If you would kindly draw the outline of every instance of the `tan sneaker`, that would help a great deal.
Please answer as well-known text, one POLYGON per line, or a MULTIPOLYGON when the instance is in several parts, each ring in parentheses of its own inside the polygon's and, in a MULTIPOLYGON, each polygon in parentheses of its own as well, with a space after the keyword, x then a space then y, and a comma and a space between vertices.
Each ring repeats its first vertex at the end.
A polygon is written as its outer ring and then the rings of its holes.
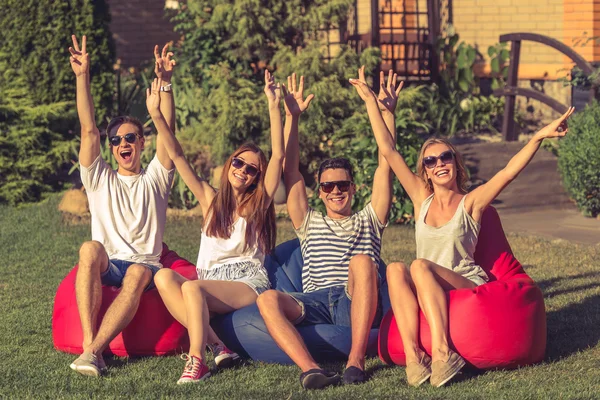
POLYGON ((432 364, 432 374, 430 380, 431 385, 437 387, 441 387, 454 377, 464 366, 465 362, 463 358, 453 351, 449 350, 447 361, 438 360, 432 364))
POLYGON ((432 373, 431 368, 431 358, 425 353, 423 353, 419 362, 412 362, 407 364, 406 369, 407 381, 410 386, 417 387, 424 383, 428 379, 429 379, 432 373))

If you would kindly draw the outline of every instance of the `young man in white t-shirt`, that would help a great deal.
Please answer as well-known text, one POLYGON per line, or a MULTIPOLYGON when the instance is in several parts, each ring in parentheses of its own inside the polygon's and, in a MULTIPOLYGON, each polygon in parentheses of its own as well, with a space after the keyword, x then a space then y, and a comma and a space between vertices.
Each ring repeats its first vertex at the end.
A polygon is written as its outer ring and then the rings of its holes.
MULTIPOLYGON (((81 178, 87 194, 91 213, 92 239, 81 246, 76 281, 76 295, 83 333, 83 354, 69 366, 83 375, 100 376, 106 368, 101 354, 114 337, 128 325, 136 313, 142 293, 153 284, 153 276, 161 268, 160 259, 168 198, 175 168, 158 136, 156 146, 156 154, 145 170, 141 168, 140 157, 144 147, 143 127, 139 121, 130 117, 117 117, 108 125, 107 132, 112 154, 118 164, 117 171, 112 170, 101 156, 100 147, 100 134, 95 122, 94 109, 90 91, 89 58, 87 51, 86 35, 82 37, 81 49, 73 34, 73 48, 68 48, 71 54, 70 63, 76 76, 77 98, 77 107, 81 128, 81 145, 79 155, 81 178), (120 292, 106 312, 99 328, 97 324, 97 317, 102 301, 102 284, 121 287, 120 292)), ((169 82, 174 64, 165 46, 161 56, 155 47, 156 66, 155 71, 164 82, 169 82)), ((174 102, 169 83, 161 88, 161 112, 174 130, 174 102)))
MULTIPOLYGON (((370 328, 379 323, 381 309, 378 303, 378 264, 380 259, 381 235, 386 224, 392 200, 391 171, 387 161, 379 153, 379 164, 374 176, 371 202, 355 214, 352 210, 352 198, 355 191, 352 169, 348 160, 340 158, 327 160, 320 165, 318 176, 320 197, 326 208, 326 216, 308 206, 304 180, 299 171, 298 118, 312 100, 312 94, 303 100, 303 77, 297 89, 295 73, 288 81, 289 94, 285 96, 286 116, 284 133, 286 154, 284 172, 288 212, 300 241, 304 265, 302 271, 303 293, 284 293, 274 290, 266 291, 258 297, 257 304, 270 334, 278 345, 303 371, 299 378, 304 389, 319 389, 339 382, 340 377, 335 373, 321 369, 309 352, 294 325, 325 323, 351 327, 352 345, 343 378, 345 384, 365 382, 364 363, 370 328)), ((395 139, 395 125, 394 112, 401 85, 396 90, 396 75, 390 72, 387 89, 381 86, 378 103, 368 104, 367 109, 373 129, 387 129, 395 139)), ((358 74, 364 82, 364 66, 358 74)))

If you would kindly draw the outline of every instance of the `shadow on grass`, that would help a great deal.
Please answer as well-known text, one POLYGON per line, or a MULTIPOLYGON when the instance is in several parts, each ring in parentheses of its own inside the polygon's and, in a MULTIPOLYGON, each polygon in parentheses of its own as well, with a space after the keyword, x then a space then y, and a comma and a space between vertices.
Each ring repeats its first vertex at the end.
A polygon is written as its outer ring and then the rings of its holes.
MULTIPOLYGON (((571 303, 560 309, 547 313, 547 324, 548 342, 546 356, 546 361, 556 361, 573 354, 596 346, 600 341, 600 296, 590 294, 581 300, 574 296, 569 299, 571 303)), ((545 297, 577 293, 598 287, 595 277, 600 277, 600 272, 590 272, 571 276, 559 277, 536 282, 544 293, 545 297), (588 278, 585 283, 562 289, 552 290, 553 285, 565 281, 588 278)))

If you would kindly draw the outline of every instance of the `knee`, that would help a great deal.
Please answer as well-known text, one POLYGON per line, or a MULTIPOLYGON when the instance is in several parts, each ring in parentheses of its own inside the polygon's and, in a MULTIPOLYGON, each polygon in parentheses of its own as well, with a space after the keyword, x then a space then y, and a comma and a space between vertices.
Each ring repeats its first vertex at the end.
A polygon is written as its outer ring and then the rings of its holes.
POLYGON ((388 265, 386 269, 386 273, 388 282, 395 282, 399 281, 404 282, 410 281, 410 274, 409 269, 407 265, 401 262, 395 262, 388 265))
POLYGON ((124 290, 137 290, 145 288, 149 284, 152 277, 152 272, 146 267, 142 265, 138 264, 131 264, 127 270, 123 279, 122 286, 124 290))
POLYGON ((168 268, 162 268, 154 275, 154 283, 157 288, 159 292, 164 290, 168 288, 169 284, 173 281, 174 275, 174 271, 168 268))
POLYGON ((430 271, 430 264, 427 260, 423 259, 416 259, 411 263, 410 270, 410 275, 413 281, 417 281, 430 271))
POLYGON ((202 296, 203 294, 203 289, 202 282, 204 282, 200 280, 197 280, 193 281, 187 281, 182 284, 181 289, 183 297, 198 296, 202 296))
POLYGON ((375 278, 377 275, 377 267, 371 258, 368 255, 360 254, 351 258, 349 265, 349 269, 350 273, 356 277, 360 276, 362 280, 363 279, 375 278))
POLYGON ((259 309, 262 315, 269 312, 279 308, 279 294, 277 290, 270 289, 264 292, 258 296, 256 302, 259 309))
POLYGON ((79 264, 88 265, 92 268, 98 268, 100 264, 93 261, 104 259, 107 259, 106 251, 102 243, 92 240, 84 242, 80 248, 79 253, 80 261, 85 260, 89 262, 79 264))

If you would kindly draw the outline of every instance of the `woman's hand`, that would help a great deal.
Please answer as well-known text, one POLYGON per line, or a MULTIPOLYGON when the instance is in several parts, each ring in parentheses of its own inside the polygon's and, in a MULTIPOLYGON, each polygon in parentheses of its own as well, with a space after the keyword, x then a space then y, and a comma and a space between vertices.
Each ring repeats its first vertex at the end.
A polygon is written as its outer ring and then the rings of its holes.
POLYGON ((154 71, 156 75, 162 82, 167 84, 171 83, 171 79, 174 67, 176 66, 176 61, 171 59, 174 53, 167 51, 169 44, 168 42, 163 48, 160 55, 158 49, 160 48, 156 44, 154 49, 155 63, 155 69, 154 71))
POLYGON ((356 89, 361 98, 366 102, 370 100, 376 100, 377 98, 373 92, 368 86, 366 82, 365 75, 365 68, 363 65, 358 71, 359 79, 350 79, 349 81, 356 89))
POLYGON ((161 114, 160 109, 160 88, 162 84, 162 80, 156 77, 151 84, 151 88, 147 88, 146 93, 146 103, 148 111, 151 117, 161 114))
POLYGON ((540 139, 550 138, 557 137, 562 137, 567 134, 568 130, 567 120, 571 116, 575 109, 574 107, 570 107, 561 117, 553 121, 535 134, 540 139))
POLYGON ((89 56, 87 52, 87 44, 86 35, 82 36, 82 45, 80 50, 76 36, 72 34, 73 47, 69 47, 69 52, 71 53, 70 62, 72 68, 76 76, 80 76, 85 74, 89 74, 89 56))
POLYGON ((265 68, 265 84, 264 91, 268 100, 269 108, 279 107, 279 105, 281 98, 281 89, 279 83, 275 84, 274 76, 265 68))
POLYGON ((288 84, 283 86, 284 98, 284 107, 287 115, 297 117, 308 108, 310 103, 314 98, 313 94, 308 95, 306 99, 303 99, 304 83, 304 77, 300 76, 300 83, 298 87, 297 84, 296 73, 293 73, 292 76, 287 76, 288 84))
POLYGON ((390 69, 388 74, 388 78, 387 85, 385 85, 385 79, 383 70, 380 73, 380 88, 378 98, 379 108, 383 115, 389 113, 393 115, 396 107, 399 94, 403 86, 404 82, 400 82, 400 83, 396 88, 397 80, 397 74, 390 69))

